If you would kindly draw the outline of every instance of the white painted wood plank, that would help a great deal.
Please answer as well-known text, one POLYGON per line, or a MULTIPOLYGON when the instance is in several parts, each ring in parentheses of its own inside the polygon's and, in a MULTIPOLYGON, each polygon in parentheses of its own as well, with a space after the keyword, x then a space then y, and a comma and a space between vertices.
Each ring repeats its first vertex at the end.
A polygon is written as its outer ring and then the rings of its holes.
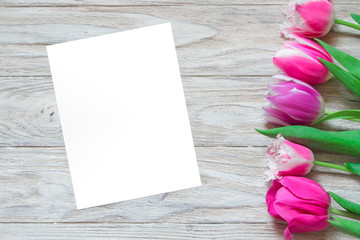
MULTIPOLYGON (((1 26, 0 31, 0 53, 2 70, 0 76, 18 75, 50 75, 50 71, 47 58, 46 45, 131 29, 166 22, 172 21, 181 72, 187 75, 270 75, 277 72, 271 60, 283 40, 279 36, 279 26, 282 20, 282 11, 284 6, 263 5, 216 6, 185 6, 101 7, 37 7, 3 8, 0 17, 1 26)), ((324 39, 344 50, 349 50, 355 57, 360 57, 360 46, 354 43, 358 40, 355 30, 343 27, 336 27, 330 35, 324 39)), ((349 5, 337 4, 338 16, 343 19, 350 19, 349 5)))
MULTIPOLYGON (((183 0, 179 1, 175 0, 154 0, 150 1, 144 0, 121 0, 123 1, 115 0, 104 0, 100 1, 92 0, 69 0, 65 1, 57 0, 2 0, 0 3, 0 7, 15 7, 20 6, 24 7, 43 6, 51 7, 58 6, 123 6, 147 6, 151 5, 156 6, 161 5, 203 5, 240 5, 244 4, 249 5, 267 5, 280 4, 284 5, 288 4, 288 0, 223 0, 206 0, 201 2, 194 0, 183 0)), ((357 0, 342 0, 341 3, 352 4, 358 4, 357 0)))
MULTIPOLYGON (((268 214, 265 202, 265 196, 268 186, 263 180, 263 173, 266 169, 265 148, 251 147, 197 147, 196 150, 202 183, 201 187, 163 194, 86 209, 76 210, 69 171, 64 148, 12 148, 2 147, 0 151, 0 222, 12 223, 33 222, 57 222, 76 223, 80 222, 107 223, 111 222, 126 223, 154 222, 169 223, 221 223, 264 224, 275 220, 268 214)), ((360 177, 321 167, 316 167, 308 177, 312 178, 322 184, 325 188, 354 201, 360 199, 360 194, 358 181, 360 177)), ((323 153, 315 153, 316 160, 342 164, 343 161, 358 162, 359 158, 323 153)))
MULTIPOLYGON (((183 83, 194 140, 196 146, 266 146, 267 138, 255 133, 254 128, 263 128, 275 126, 266 124, 262 117, 261 105, 265 103, 263 96, 267 90, 267 85, 275 81, 270 77, 190 77, 184 76, 183 83)), ((51 77, 0 77, 0 146, 64 146, 58 112, 51 77)), ((336 80, 332 80, 327 83, 318 87, 328 104, 328 108, 332 110, 351 109, 357 109, 360 101, 341 84, 336 80)), ((358 129, 359 124, 343 120, 337 120, 317 125, 322 129, 345 130, 358 129)))
MULTIPOLYGON (((0 232, 2 239, 21 240, 25 239, 30 240, 76 240, 115 239, 129 240, 138 239, 189 240, 216 240, 237 240, 241 239, 246 240, 252 239, 261 240, 279 240, 283 239, 282 232, 286 226, 282 224, 269 222, 261 224, 116 224, 112 223, 104 224, 89 224, 85 223, 81 224, 0 224, 0 232)), ((306 240, 310 239, 315 240, 339 240, 351 240, 355 238, 335 231, 330 227, 328 229, 318 232, 295 235, 294 240, 306 240)))

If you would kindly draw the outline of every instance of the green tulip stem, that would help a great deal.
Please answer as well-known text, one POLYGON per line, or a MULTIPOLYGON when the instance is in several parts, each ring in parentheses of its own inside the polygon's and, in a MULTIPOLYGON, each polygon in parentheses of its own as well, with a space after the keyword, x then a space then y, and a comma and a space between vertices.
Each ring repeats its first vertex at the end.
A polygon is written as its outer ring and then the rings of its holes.
POLYGON ((359 122, 360 122, 360 110, 354 110, 352 109, 335 112, 328 109, 325 109, 325 113, 323 117, 313 122, 311 125, 314 125, 321 122, 326 121, 338 119, 342 119, 350 121, 359 122))
POLYGON ((335 23, 347 26, 355 29, 360 30, 360 25, 353 23, 338 19, 335 19, 335 23))
POLYGON ((330 213, 337 215, 343 216, 349 218, 351 218, 356 220, 360 220, 360 215, 342 210, 330 207, 330 213))
POLYGON ((335 113, 335 112, 328 109, 325 109, 325 115, 329 115, 335 113))
POLYGON ((338 164, 333 164, 325 162, 318 161, 314 161, 314 163, 315 165, 327 167, 332 168, 343 171, 351 173, 356 174, 345 166, 337 165, 338 164))

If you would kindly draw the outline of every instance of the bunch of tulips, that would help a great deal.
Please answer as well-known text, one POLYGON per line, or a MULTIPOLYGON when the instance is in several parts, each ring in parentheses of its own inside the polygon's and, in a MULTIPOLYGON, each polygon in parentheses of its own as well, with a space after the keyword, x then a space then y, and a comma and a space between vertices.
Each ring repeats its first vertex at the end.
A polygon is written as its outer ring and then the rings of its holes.
POLYGON ((360 175, 360 163, 346 163, 339 165, 324 162, 316 161, 312 149, 317 149, 351 155, 360 157, 360 131, 323 131, 311 126, 320 122, 335 119, 342 119, 360 122, 360 110, 348 109, 337 112, 333 112, 326 109, 323 97, 312 85, 322 84, 334 77, 339 80, 356 95, 360 98, 360 60, 353 57, 317 39, 311 40, 311 38, 319 38, 327 34, 335 23, 341 24, 360 30, 360 15, 350 14, 356 23, 335 19, 335 8, 332 0, 292 0, 284 13, 285 20, 281 29, 281 35, 287 39, 273 58, 273 63, 284 73, 274 76, 278 83, 269 86, 269 90, 265 97, 268 103, 263 107, 265 111, 264 117, 267 121, 282 126, 277 128, 257 131, 267 136, 275 138, 270 144, 267 151, 268 171, 266 171, 266 181, 272 181, 272 185, 266 194, 266 201, 269 213, 276 218, 286 221, 288 225, 284 232, 285 240, 293 239, 293 233, 302 233, 322 230, 331 225, 338 230, 355 237, 360 238, 360 205, 345 199, 332 192, 328 192, 320 185, 314 181, 303 176, 310 172, 314 165, 333 168, 353 174, 360 175), (331 207, 331 197, 335 200, 345 210, 336 209, 331 207), (334 59, 344 67, 335 64, 334 59))

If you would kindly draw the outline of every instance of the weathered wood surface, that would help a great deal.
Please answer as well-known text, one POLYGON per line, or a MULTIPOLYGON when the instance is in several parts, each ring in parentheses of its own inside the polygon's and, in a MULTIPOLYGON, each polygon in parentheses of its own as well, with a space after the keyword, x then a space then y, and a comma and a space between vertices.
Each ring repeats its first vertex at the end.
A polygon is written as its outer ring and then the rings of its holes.
MULTIPOLYGON (((144 0, 104 0, 100 1, 92 0, 69 0, 65 1, 57 0, 2 0, 0 3, 0 7, 13 7, 20 6, 24 7, 43 6, 51 7, 56 6, 61 6, 65 7, 72 6, 134 6, 149 6, 176 5, 174 6, 181 5, 242 5, 271 5, 280 4, 285 5, 289 2, 286 0, 207 0, 203 1, 189 0, 150 0, 152 1, 144 0)), ((348 4, 357 6, 358 2, 357 0, 343 0, 338 2, 342 4, 348 4)))
MULTIPOLYGON (((239 5, 235 6, 191 5, 179 6, 108 7, 36 7, 2 8, 0 16, 0 45, 1 69, 0 76, 29 76, 50 75, 45 45, 51 44, 151 25, 166 22, 172 21, 181 73, 185 75, 270 75, 276 72, 271 60, 283 40, 279 36, 279 25, 282 20, 281 12, 285 7, 281 5, 239 5)), ((341 49, 351 51, 355 56, 360 57, 360 45, 352 44, 360 35, 353 30, 343 27, 336 27, 333 31, 325 40, 337 45, 341 49), (349 33, 344 36, 343 32, 349 33)), ((338 17, 344 19, 350 19, 349 5, 338 5, 338 17)))
MULTIPOLYGON (((270 223, 255 224, 251 223, 247 224, 162 224, 155 223, 147 224, 121 224, 113 223, 101 224, 97 223, 65 224, 4 224, 0 225, 0 231, 6 236, 11 236, 11 240, 44 240, 78 240, 119 239, 123 240, 144 239, 175 240, 236 240, 240 239, 247 240, 251 239, 262 240, 279 240, 279 232, 274 231, 275 227, 283 228, 284 224, 270 223)), ((321 232, 306 234, 298 234, 295 240, 339 240, 351 240, 355 238, 346 235, 331 231, 328 229, 321 232)))
MULTIPOLYGON (((264 196, 268 185, 263 181, 266 161, 264 155, 265 147, 196 147, 199 167, 203 186, 196 188, 174 192, 92 208, 80 210, 76 210, 69 171, 64 147, 37 148, 19 147, 0 148, 0 181, 1 185, 0 222, 6 223, 17 222, 62 222, 66 223, 83 222, 88 223, 92 222, 149 223, 153 222, 172 223, 237 223, 241 224, 254 223, 259 224, 273 221, 266 211, 264 196)), ((316 167, 310 177, 320 182, 325 188, 350 199, 360 199, 360 193, 358 185, 359 178, 355 176, 321 167, 316 167)), ((351 162, 357 162, 356 157, 347 157, 325 153, 317 153, 317 160, 335 163, 340 163, 344 160, 351 162)))
MULTIPOLYGON (((220 76, 192 77, 183 75, 183 82, 195 146, 264 146, 268 145, 268 139, 255 132, 254 128, 261 128, 268 127, 262 117, 261 105, 266 101, 262 98, 266 92, 267 85, 273 83, 271 76, 263 77, 246 76, 242 77, 220 76)), ((59 117, 51 77, 0 77, 0 114, 2 121, 0 125, 0 146, 64 146, 59 117)), ((359 107, 360 101, 341 84, 334 79, 317 88, 323 93, 329 109, 335 110, 348 109, 355 109, 359 107)), ((335 129, 346 130, 355 129, 358 124, 348 121, 339 120, 318 125, 323 129, 335 129)))
MULTIPOLYGON (((261 128, 268 127, 262 117, 261 105, 266 101, 262 98, 268 85, 274 81, 271 77, 262 77, 246 76, 242 77, 220 76, 215 77, 183 76, 183 82, 194 140, 196 146, 264 146, 268 145, 268 139, 255 132, 254 128, 261 128)), ((2 121, 0 125, 0 146, 64 146, 59 117, 57 109, 54 91, 50 77, 0 77, 0 114, 2 121)), ((317 88, 323 93, 329 109, 336 110, 358 108, 360 101, 335 79, 317 88)), ((345 130, 356 129, 357 124, 352 122, 339 120, 328 123, 318 124, 321 129, 338 129, 345 130)))
MULTIPOLYGON (((278 72, 270 60, 284 39, 279 38, 278 26, 281 22, 281 11, 288 0, 211 0, 203 1, 187 0, 129 1, 103 0, 68 1, 54 0, 0 0, 0 7, 0 235, 0 239, 28 239, 32 240, 55 239, 263 239, 281 239, 286 224, 271 217, 267 214, 264 196, 268 187, 262 179, 265 168, 265 146, 270 142, 267 138, 255 133, 254 128, 272 127, 261 119, 263 99, 267 84, 274 83, 270 76, 278 72), (51 44, 151 25, 172 21, 179 61, 203 186, 186 190, 81 210, 76 210, 55 98, 45 46, 51 44)), ((359 178, 317 166, 309 176, 319 182, 326 188, 354 201, 360 199, 359 178)), ((332 80, 327 83, 317 87, 324 96, 328 109, 335 110, 359 107, 360 101, 336 80, 332 80)), ((325 40, 360 58, 359 34, 352 30, 342 27, 335 27, 325 40)), ((349 14, 359 7, 358 0, 335 0, 338 18, 350 20, 349 14)), ((330 227, 323 232, 297 235, 295 239, 353 239, 345 235, 338 233, 330 227)), ((316 160, 340 163, 344 161, 358 162, 359 158, 316 152, 316 160)), ((342 130, 359 128, 357 124, 339 120, 320 124, 318 128, 342 130)))

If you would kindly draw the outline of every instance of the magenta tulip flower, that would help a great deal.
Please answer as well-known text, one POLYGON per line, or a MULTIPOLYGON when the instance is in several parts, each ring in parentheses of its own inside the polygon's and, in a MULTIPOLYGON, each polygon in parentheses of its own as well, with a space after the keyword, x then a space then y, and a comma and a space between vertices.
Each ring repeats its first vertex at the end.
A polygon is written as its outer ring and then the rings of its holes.
POLYGON ((298 34, 304 37, 309 38, 318 38, 323 36, 328 33, 335 22, 335 13, 333 4, 332 0, 291 0, 290 4, 284 13, 285 17, 284 23, 281 29, 281 33, 286 37, 292 33, 298 34))
POLYGON ((325 113, 325 107, 323 98, 317 90, 308 84, 293 78, 283 75, 276 75, 275 78, 282 82, 268 86, 269 91, 265 97, 268 102, 263 108, 266 112, 264 116, 267 121, 276 124, 284 126, 289 125, 309 125, 323 117, 325 113))
POLYGON ((288 222, 288 225, 284 233, 285 240, 291 240, 293 237, 292 233, 301 233, 319 231, 325 229, 328 225, 328 218, 329 214, 328 212, 331 200, 329 195, 324 188, 314 181, 303 177, 286 176, 281 179, 274 181, 272 186, 268 191, 266 197, 266 201, 269 213, 276 218, 288 222))
POLYGON ((290 141, 286 140, 279 134, 276 139, 271 141, 270 145, 268 147, 267 153, 268 167, 271 169, 266 172, 267 180, 272 180, 279 179, 284 176, 302 176, 310 172, 314 165, 314 156, 311 150, 304 146, 294 143, 290 141))
POLYGON ((333 62, 333 60, 329 53, 319 45, 309 40, 294 34, 290 35, 293 40, 291 41, 285 41, 282 45, 282 49, 278 51, 273 59, 274 64, 285 73, 289 76, 301 80, 310 84, 320 84, 325 82, 330 79, 332 75, 324 65, 320 62, 319 58, 325 59, 330 62, 333 62))

